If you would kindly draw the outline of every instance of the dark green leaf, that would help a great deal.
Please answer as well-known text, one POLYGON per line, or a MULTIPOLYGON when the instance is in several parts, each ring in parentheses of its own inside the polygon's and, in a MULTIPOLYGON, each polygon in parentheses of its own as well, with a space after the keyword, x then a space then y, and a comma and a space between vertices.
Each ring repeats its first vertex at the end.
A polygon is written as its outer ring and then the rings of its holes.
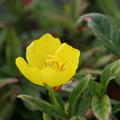
POLYGON ((120 12, 119 6, 118 5, 116 1, 114 0, 97 0, 97 2, 101 10, 106 14, 112 16, 118 25, 120 25, 120 21, 119 23, 120 19, 120 16, 118 15, 120 12), (111 10, 111 8, 112 8, 112 9, 111 10))
POLYGON ((106 67, 105 68, 103 71, 100 79, 101 79, 101 84, 103 85, 103 89, 104 87, 105 89, 110 81, 111 80, 116 78, 116 77, 120 72, 120 60, 118 60, 112 63, 106 67))
POLYGON ((70 119, 71 120, 86 120, 86 118, 84 117, 77 117, 75 116, 70 119))
POLYGON ((102 94, 103 88, 102 84, 95 82, 97 81, 91 80, 89 84, 89 85, 88 89, 91 94, 94 95, 101 95, 102 94))
POLYGON ((116 76, 115 81, 120 87, 120 74, 119 72, 116 76))
POLYGON ((63 119, 66 117, 63 111, 60 110, 59 107, 58 107, 55 105, 50 104, 46 102, 40 98, 35 97, 26 95, 19 95, 18 97, 27 102, 35 108, 41 111, 50 115, 54 117, 57 117, 63 119))
POLYGON ((79 14, 80 10, 80 1, 78 0, 70 0, 71 8, 71 18, 72 16, 73 20, 76 20, 79 14))
POLYGON ((101 40, 105 47, 110 50, 110 51, 118 56, 120 56, 120 38, 117 27, 116 26, 112 19, 111 19, 108 17, 104 15, 97 13, 89 13, 91 14, 82 15, 84 16, 80 17, 77 23, 80 24, 81 22, 81 24, 83 23, 87 23, 87 25, 93 32, 96 37, 101 40))
POLYGON ((91 96, 87 95, 83 95, 83 96, 80 101, 79 105, 78 112, 77 116, 83 117, 87 111, 90 105, 91 101, 91 96))
POLYGON ((102 120, 109 120, 110 115, 111 111, 111 106, 109 97, 106 95, 100 97, 98 96, 94 96, 92 100, 92 108, 93 112, 97 118, 97 119, 102 120))
POLYGON ((106 56, 101 56, 96 62, 94 65, 95 67, 104 66, 108 63, 113 59, 113 55, 104 55, 106 56))
POLYGON ((89 75, 88 75, 81 80, 80 81, 78 84, 73 90, 70 94, 69 99, 69 114, 71 114, 73 116, 75 112, 76 107, 75 106, 77 105, 78 108, 78 105, 76 103, 80 102, 79 101, 79 97, 80 97, 82 92, 88 87, 91 76, 89 75))
POLYGON ((75 80, 79 80, 83 78, 83 76, 84 78, 86 74, 83 72, 77 72, 73 77, 72 79, 75 80))
POLYGON ((117 104, 112 108, 112 113, 114 114, 118 114, 116 113, 120 112, 120 102, 117 104))
POLYGON ((69 113, 71 117, 73 116, 77 116, 78 111, 79 107, 79 105, 81 98, 80 96, 77 96, 75 100, 73 101, 72 106, 69 106, 69 113))
POLYGON ((7 28, 5 29, 7 29, 6 32, 6 53, 7 61, 10 66, 11 68, 12 66, 12 70, 15 70, 16 69, 15 62, 15 58, 16 58, 21 55, 21 47, 20 42, 17 36, 17 34, 15 30, 16 29, 10 26, 7 28))

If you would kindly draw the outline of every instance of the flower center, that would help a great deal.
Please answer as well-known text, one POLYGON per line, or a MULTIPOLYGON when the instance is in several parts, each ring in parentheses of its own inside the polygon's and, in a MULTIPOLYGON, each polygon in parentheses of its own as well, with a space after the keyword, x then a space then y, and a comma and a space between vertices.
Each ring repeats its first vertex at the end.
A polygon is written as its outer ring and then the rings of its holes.
POLYGON ((50 66, 54 68, 55 70, 60 71, 64 71, 65 70, 65 66, 67 62, 67 60, 61 60, 57 57, 52 55, 48 55, 48 59, 46 61, 46 66, 50 66))

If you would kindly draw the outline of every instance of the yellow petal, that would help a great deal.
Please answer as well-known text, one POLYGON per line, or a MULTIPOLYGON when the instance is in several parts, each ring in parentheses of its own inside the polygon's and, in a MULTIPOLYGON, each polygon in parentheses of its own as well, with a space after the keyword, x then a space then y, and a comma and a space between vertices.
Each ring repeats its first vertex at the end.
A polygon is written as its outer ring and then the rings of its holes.
POLYGON ((65 43, 63 43, 56 52, 55 55, 56 56, 63 61, 66 60, 67 61, 65 67, 66 74, 69 74, 66 76, 70 77, 71 76, 72 77, 75 73, 78 67, 79 62, 80 52, 78 49, 76 49, 65 43))
POLYGON ((42 80, 40 71, 36 68, 31 67, 27 62, 26 64, 26 62, 22 57, 18 57, 16 60, 16 64, 19 69, 23 75, 33 83, 35 83, 33 84, 43 85, 43 81, 42 80))
POLYGON ((45 61, 47 57, 47 55, 51 55, 55 53, 56 50, 60 47, 61 43, 59 39, 58 38, 54 38, 53 36, 48 33, 44 35, 39 39, 34 41, 27 47, 26 52, 26 58, 29 64, 34 67, 41 69, 45 64, 45 61))
POLYGON ((50 86, 51 87, 55 87, 65 84, 67 84, 69 80, 70 80, 72 76, 70 75, 68 75, 70 74, 64 71, 60 72, 62 71, 56 71, 51 67, 46 67, 42 69, 41 72, 44 83, 50 86))

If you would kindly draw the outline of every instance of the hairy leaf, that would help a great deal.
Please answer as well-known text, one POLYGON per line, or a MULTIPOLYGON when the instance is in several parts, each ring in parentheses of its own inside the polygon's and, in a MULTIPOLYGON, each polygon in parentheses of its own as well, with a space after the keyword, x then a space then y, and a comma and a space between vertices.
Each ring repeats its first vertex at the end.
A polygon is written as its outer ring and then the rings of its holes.
POLYGON ((46 102, 40 98, 35 97, 26 95, 19 95, 18 97, 27 102, 34 107, 39 110, 52 116, 55 117, 63 119, 66 117, 63 111, 60 110, 62 109, 58 109, 60 108, 55 105, 50 104, 46 102))
POLYGON ((99 120, 109 120, 110 115, 111 111, 111 106, 109 97, 106 95, 100 97, 98 96, 94 96, 92 100, 92 109, 95 115, 98 119, 99 120))
POLYGON ((108 84, 110 81, 110 80, 115 79, 120 72, 120 60, 118 60, 110 64, 106 67, 105 68, 102 73, 100 79, 101 79, 101 83, 103 86, 103 88, 106 88, 108 84))
POLYGON ((97 13, 92 13, 84 15, 83 16, 79 18, 77 23, 79 24, 82 23, 80 24, 85 23, 87 23, 87 25, 92 31, 97 38, 102 41, 102 42, 106 48, 116 55, 120 57, 120 36, 118 32, 117 28, 112 19, 104 15, 97 13))
POLYGON ((90 97, 87 93, 87 95, 84 95, 80 101, 78 111, 77 116, 83 117, 87 111, 91 103, 91 95, 90 97))
POLYGON ((88 87, 91 76, 89 75, 88 75, 81 80, 80 81, 78 84, 73 90, 70 94, 69 99, 69 112, 72 117, 74 115, 76 110, 75 111, 76 107, 78 107, 77 103, 79 102, 79 97, 81 96, 81 92, 82 94, 84 90, 88 87))

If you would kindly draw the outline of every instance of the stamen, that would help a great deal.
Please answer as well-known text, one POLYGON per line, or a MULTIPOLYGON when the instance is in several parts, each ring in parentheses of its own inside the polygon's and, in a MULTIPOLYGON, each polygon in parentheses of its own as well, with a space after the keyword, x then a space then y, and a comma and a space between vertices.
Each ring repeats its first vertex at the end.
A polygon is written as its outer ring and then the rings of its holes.
POLYGON ((47 60, 45 61, 47 62, 59 62, 55 59, 49 59, 47 60))
POLYGON ((46 65, 49 66, 50 66, 59 71, 64 71, 65 69, 65 65, 67 61, 68 60, 65 60, 61 61, 58 57, 50 55, 47 56, 49 57, 46 61, 46 65))
POLYGON ((52 55, 48 55, 49 58, 58 59, 58 57, 52 55))
POLYGON ((67 60, 65 60, 61 62, 60 65, 60 71, 64 71, 65 63, 66 65, 67 60))

